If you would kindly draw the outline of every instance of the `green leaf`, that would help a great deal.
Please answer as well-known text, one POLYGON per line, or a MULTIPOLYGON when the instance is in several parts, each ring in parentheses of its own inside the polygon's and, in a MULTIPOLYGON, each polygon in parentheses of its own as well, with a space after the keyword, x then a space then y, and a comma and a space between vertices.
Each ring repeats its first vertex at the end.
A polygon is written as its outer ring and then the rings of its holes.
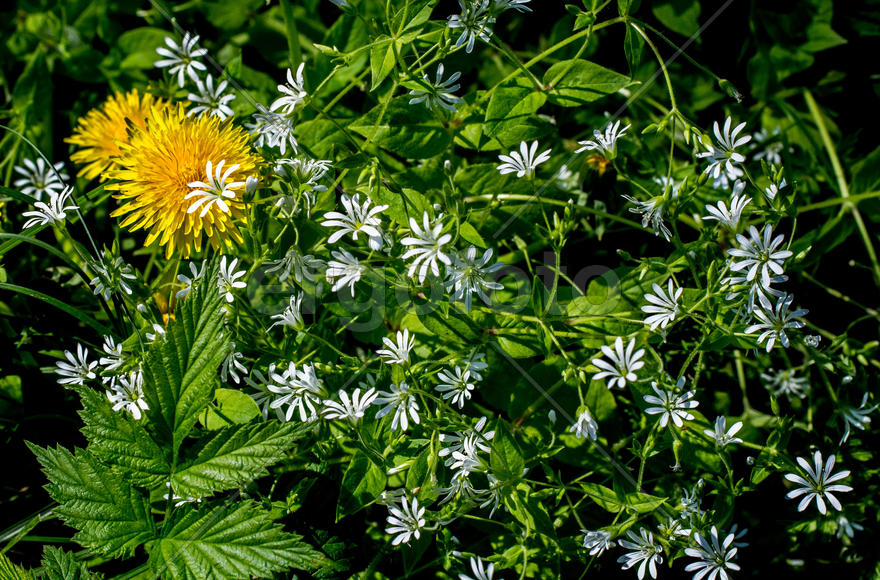
POLYGON ((437 0, 408 0, 401 9, 395 13, 390 24, 392 30, 396 30, 398 36, 405 32, 413 32, 419 30, 424 23, 428 22, 437 0))
POLYGON ((42 448, 29 443, 29 447, 36 456, 50 482, 46 487, 51 498, 60 504, 53 512, 78 531, 74 536, 74 540, 82 545, 110 555, 124 555, 132 553, 134 548, 155 536, 154 522, 150 514, 148 501, 142 493, 126 484, 121 476, 86 450, 78 449, 75 455, 63 448, 42 448))
POLYGON ((437 119, 425 115, 424 111, 409 105, 409 96, 401 96, 391 99, 387 104, 381 103, 372 109, 362 117, 349 125, 349 129, 365 137, 371 142, 396 154, 409 158, 428 158, 439 154, 447 148, 451 139, 449 133, 437 119))
POLYGON ((375 463, 362 451, 357 451, 353 457, 343 477, 337 508, 336 520, 338 521, 345 516, 357 511, 376 499, 385 488, 387 477, 383 468, 375 463))
POLYGON ((88 568, 84 562, 77 562, 74 555, 59 548, 52 546, 45 546, 41 564, 43 572, 43 578, 46 580, 96 580, 98 576, 90 572, 88 568))
POLYGON ((34 577, 31 572, 17 566, 10 561, 4 554, 0 553, 0 577, 4 580, 34 580, 34 577))
POLYGON ((657 3, 652 3, 651 8, 653 14, 665 27, 677 33, 687 37, 691 37, 697 33, 699 29, 699 17, 701 13, 701 6, 699 1, 695 0, 667 0, 657 3))
POLYGON ((445 316, 440 312, 433 309, 424 314, 420 313, 418 318, 422 325, 436 336, 444 340, 467 343, 471 343, 477 340, 480 334, 480 330, 470 318, 459 313, 454 309, 449 309, 445 316))
POLYGON ((551 88, 550 101, 555 104, 566 107, 574 107, 595 101, 609 94, 614 93, 630 84, 630 78, 589 61, 581 59, 573 59, 559 62, 548 69, 543 78, 543 83, 551 88))
POLYGON ((152 68, 155 62, 161 58, 155 51, 161 46, 165 46, 164 39, 169 35, 168 31, 160 28, 146 27, 142 27, 124 32, 119 36, 118 45, 125 57, 120 64, 120 68, 147 69, 152 68))
POLYGON ((479 248, 487 249, 487 245, 474 226, 467 222, 462 222, 459 228, 459 234, 461 238, 479 248))
POLYGON ((80 395, 83 408, 79 413, 85 424, 82 431, 89 442, 88 451, 103 461, 120 469, 134 484, 146 487, 156 486, 167 480, 171 469, 162 449, 155 442, 141 423, 129 418, 122 413, 114 412, 107 398, 99 392, 87 387, 74 387, 80 395))
POLYGON ((371 76, 371 92, 377 89, 394 68, 395 60, 395 42, 390 37, 384 36, 377 39, 376 43, 371 49, 370 54, 371 76))
POLYGON ((621 497, 613 490, 605 486, 591 482, 582 482, 580 484, 587 496, 603 509, 610 512, 617 512, 625 506, 625 499, 621 497))
POLYGON ((636 70, 639 66, 644 45, 644 38, 634 29, 632 25, 627 25, 624 40, 624 52, 629 68, 630 74, 635 74, 636 70))
POLYGON ((247 579, 255 576, 264 577, 289 569, 310 570, 329 563, 323 555, 301 540, 300 536, 284 532, 279 525, 272 522, 268 511, 260 509, 253 501, 245 500, 210 508, 204 507, 197 509, 190 505, 176 509, 163 528, 161 536, 150 547, 150 564, 153 571, 164 578, 187 580, 210 578, 247 579))
POLYGON ((647 513, 654 510, 666 502, 668 498, 663 498, 644 493, 632 492, 625 495, 626 504, 629 509, 638 513, 647 513))
MULTIPOLYGON (((573 32, 583 29, 592 24, 596 21, 596 16, 594 12, 585 12, 578 10, 575 18, 575 22, 573 28, 573 32)), ((570 6, 575 6, 573 5, 567 5, 570 6)))
POLYGON ((880 184, 880 146, 861 161, 852 166, 853 174, 851 190, 853 194, 864 193, 874 191, 880 184))
POLYGON ((426 446, 415 459, 407 471, 406 488, 414 493, 419 500, 424 500, 430 497, 434 492, 432 483, 434 480, 434 471, 436 460, 436 453, 430 446, 426 446))
POLYGON ((213 398, 212 391, 217 378, 217 369, 228 351, 223 335, 222 299, 214 282, 218 269, 216 262, 208 269, 203 280, 178 307, 175 317, 167 326, 165 339, 152 343, 144 361, 144 393, 149 405, 147 416, 163 437, 172 444, 172 452, 176 453, 196 421, 199 414, 213 398))
POLYGON ((591 411, 597 421, 603 421, 612 417, 617 406, 614 396, 607 387, 604 381, 591 381, 589 388, 584 401, 591 411))
POLYGON ((530 530, 534 530, 548 537, 555 538, 555 530, 546 509, 539 500, 530 494, 528 486, 522 486, 505 495, 503 502, 512 515, 530 530))
POLYGON ((266 467, 280 461, 292 446, 302 428, 293 423, 264 422, 256 424, 227 427, 216 432, 203 444, 195 448, 192 458, 182 464, 171 477, 173 491, 183 497, 204 497, 219 491, 236 488, 243 484, 268 474, 266 467))
POLYGON ((397 191, 393 191, 384 187, 376 187, 370 196, 376 204, 383 204, 389 206, 385 213, 401 226, 409 227, 409 218, 413 216, 420 224, 424 212, 430 210, 432 205, 424 195, 416 190, 407 188, 397 191))
MULTIPOLYGON (((212 25, 222 30, 236 30, 244 28, 249 20, 260 7, 263 2, 262 0, 215 0, 212 2, 203 4, 205 16, 212 25)), ((296 63, 291 63, 289 66, 294 67, 296 63)))
POLYGON ((618 0, 618 8, 620 16, 624 17, 629 16, 632 12, 636 11, 641 3, 641 0, 618 0))
POLYGON ((518 145, 521 141, 547 134, 536 119, 536 113, 547 100, 547 96, 543 93, 536 92, 533 87, 512 85, 496 88, 494 91, 487 107, 483 125, 483 133, 491 140, 496 142, 495 148, 508 148, 518 145))
POLYGON ((533 334, 510 334, 510 335, 498 337, 498 345, 504 352, 514 358, 519 359, 530 358, 542 353, 544 349, 533 334))
POLYGON ((495 433, 491 443, 490 464, 492 473, 502 481, 516 480, 523 476, 524 462, 522 454, 507 425, 499 420, 496 426, 495 433))
POLYGON ((199 420, 208 430, 217 430, 230 425, 247 423, 261 414, 260 410, 253 398, 240 390, 220 388, 215 391, 215 406, 208 406, 199 416, 199 420))
POLYGON ((27 127, 27 135, 41 150, 47 156, 52 159, 51 120, 52 98, 53 92, 52 76, 49 71, 46 60, 45 51, 39 50, 32 54, 24 70, 18 78, 12 91, 12 106, 14 113, 13 119, 18 119, 25 124, 17 128, 23 131, 27 127))

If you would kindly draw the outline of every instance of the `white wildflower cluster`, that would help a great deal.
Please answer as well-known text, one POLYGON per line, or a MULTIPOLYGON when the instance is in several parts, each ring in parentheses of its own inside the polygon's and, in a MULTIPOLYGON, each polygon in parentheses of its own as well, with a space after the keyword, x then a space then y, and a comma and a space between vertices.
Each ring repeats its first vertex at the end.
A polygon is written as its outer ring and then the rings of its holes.
POLYGON ((268 405, 273 409, 284 409, 284 420, 289 421, 296 415, 301 422, 315 421, 318 417, 318 408, 326 395, 322 380, 318 378, 313 365, 301 365, 299 370, 294 362, 290 362, 285 370, 270 373, 271 383, 266 386, 268 390, 276 395, 275 399, 268 405))
POLYGON ((127 365, 128 357, 123 351, 123 345, 110 336, 104 336, 103 355, 97 360, 90 360, 90 350, 81 344, 77 344, 76 355, 69 351, 64 352, 66 360, 58 362, 54 371, 59 377, 56 382, 64 386, 85 386, 88 381, 96 380, 100 375, 101 383, 106 387, 105 392, 113 411, 128 413, 134 421, 140 421, 149 407, 144 394, 144 381, 143 372, 139 367, 128 371, 123 371, 123 367, 127 365))
POLYGON ((450 470, 449 485, 438 487, 437 492, 443 496, 442 503, 458 500, 484 508, 496 503, 498 493, 493 490, 493 483, 498 482, 490 472, 486 457, 490 452, 490 443, 495 435, 495 430, 487 430, 488 418, 483 416, 469 429, 451 434, 440 433, 440 442, 443 446, 438 453, 439 457, 444 459, 444 465, 450 470), (477 475, 482 475, 489 487, 477 488, 477 475))
MULTIPOLYGON (((56 382, 74 392, 95 388, 113 418, 152 437, 166 428, 148 423, 166 413, 167 396, 152 384, 155 360, 194 341, 190 316, 208 299, 220 313, 209 323, 218 340, 192 349, 212 365, 201 409, 182 454, 202 452, 231 433, 258 433, 260 418, 303 437, 282 468, 342 478, 337 518, 359 513, 394 549, 423 551, 426 537, 439 529, 435 552, 461 580, 486 580, 515 567, 520 576, 562 574, 542 569, 541 545, 576 551, 583 561, 628 570, 642 580, 673 566, 699 580, 729 580, 739 573, 744 531, 730 523, 733 498, 750 491, 774 468, 785 510, 816 518, 796 525, 837 537, 846 549, 872 514, 843 504, 861 480, 845 450, 864 444, 878 404, 867 373, 874 342, 851 349, 842 332, 795 338, 806 323, 785 284, 797 275, 809 240, 779 220, 796 215, 782 170, 783 134, 760 131, 752 135, 729 115, 698 138, 675 102, 655 133, 669 132, 669 149, 643 152, 645 161, 624 154, 652 144, 624 120, 609 116, 577 137, 545 141, 550 131, 490 130, 487 110, 502 101, 495 89, 462 92, 463 75, 445 67, 485 43, 509 72, 501 88, 558 103, 560 80, 585 62, 576 45, 537 64, 563 45, 542 47, 542 58, 513 67, 518 55, 494 36, 506 18, 538 9, 530 0, 458 0, 459 12, 428 27, 436 2, 389 12, 401 27, 380 28, 382 13, 350 0, 332 0, 346 20, 372 30, 369 51, 312 44, 305 62, 291 63, 275 98, 245 119, 235 120, 231 77, 212 76, 198 36, 166 37, 154 66, 167 72, 166 87, 189 100, 187 114, 245 126, 261 167, 248 177, 231 156, 198 160, 178 199, 181 220, 233 217, 246 227, 224 250, 199 249, 190 263, 151 258, 142 276, 115 251, 82 261, 90 277, 79 293, 105 308, 114 333, 131 320, 129 336, 103 335, 103 345, 85 336, 50 369, 56 382), (606 277, 586 280, 572 265, 593 256, 571 233, 621 241, 606 277), (443 157, 399 145, 396 122, 402 106, 408 118, 430 117, 425 133, 438 134, 443 157), (321 108, 339 86, 349 86, 330 105, 361 91, 379 118, 371 128, 357 123, 356 103, 338 118, 321 108), (444 528, 463 521, 486 527, 497 553, 479 552, 444 528), (205 418, 228 395, 240 395, 245 424, 217 429, 205 418), (395 60, 390 92, 367 88, 382 62, 372 62, 386 42, 395 60), (785 455, 788 431, 819 441, 829 426, 836 432, 805 452, 785 455), (631 255, 646 236, 668 256, 631 255), (482 238, 474 224, 499 222, 494 241, 482 238), (320 126, 339 129, 328 142, 308 143, 320 126), (562 60, 562 75, 534 76, 562 60), (815 358, 821 335, 832 344, 815 358), (630 245, 623 236, 636 230, 642 238, 630 245), (813 404, 827 387, 831 403, 813 404), (603 521, 592 502, 613 514, 603 521), (534 255, 547 249, 543 268, 534 255), (750 162, 764 170, 755 180, 750 162)), ((15 186, 34 199, 24 229, 63 224, 75 205, 63 165, 39 159, 14 167, 15 186)), ((178 474, 152 482, 175 518, 211 507, 218 498, 190 497, 178 474)), ((874 193, 855 190, 850 200, 814 203, 813 210, 839 203, 842 216, 874 193)), ((587 41, 596 15, 568 6, 587 41)), ((310 475, 287 494, 289 512, 308 490, 310 475)), ((638 20, 620 14, 627 31, 648 39, 638 20)), ((541 112, 541 128, 572 121, 541 112)), ((309 18, 287 6, 277 18, 309 18)), ((654 115, 662 106, 651 100, 645 110, 654 115)), ((482 83, 498 72, 477 72, 482 83)))
POLYGON ((254 145, 259 148, 277 149, 283 157, 287 152, 288 146, 295 154, 299 149, 298 143, 294 134, 297 114, 308 95, 306 88, 305 71, 305 63, 301 62, 297 68, 295 76, 291 69, 287 69, 287 83, 278 85, 277 90, 281 94, 268 108, 262 104, 257 105, 258 111, 252 115, 252 120, 244 125, 255 138, 254 145))
POLYGON ((235 94, 225 92, 230 82, 221 79, 215 86, 215 79, 201 60, 209 51, 205 48, 197 48, 200 37, 186 32, 179 44, 172 37, 165 37, 165 46, 157 48, 156 51, 162 58, 153 63, 156 68, 167 69, 172 78, 176 75, 177 84, 181 89, 185 87, 188 81, 195 85, 195 92, 188 92, 187 96, 190 106, 187 110, 187 116, 196 115, 200 117, 205 115, 214 116, 224 120, 234 115, 234 111, 229 107, 229 103, 236 98, 235 94))
POLYGON ((735 541, 743 534, 737 532, 734 525, 726 535, 721 534, 714 524, 706 534, 691 529, 683 528, 679 520, 671 519, 657 527, 657 535, 644 525, 626 531, 626 537, 615 542, 611 533, 605 530, 581 530, 583 537, 582 544, 592 557, 599 557, 619 544, 626 552, 617 559, 623 570, 634 568, 639 580, 649 576, 654 579, 658 578, 659 566, 663 563, 665 550, 659 539, 664 536, 666 542, 683 547, 685 556, 694 559, 684 566, 685 572, 694 572, 693 580, 700 580, 707 577, 712 578, 728 579, 732 577, 732 572, 739 571, 741 567, 736 562, 739 548, 747 544, 735 541))
POLYGON ((683 391, 685 383, 685 377, 680 377, 673 388, 662 388, 656 381, 652 381, 651 385, 654 395, 645 395, 643 398, 646 403, 654 405, 645 409, 645 413, 651 415, 660 415, 659 427, 666 427, 670 422, 680 429, 684 427, 684 421, 690 421, 694 419, 694 415, 688 411, 698 406, 698 401, 694 399, 696 390, 683 391))
MULTIPOLYGON (((746 235, 735 233, 736 246, 727 250, 730 275, 721 282, 729 289, 727 300, 735 300, 742 294, 746 294, 745 311, 749 324, 745 330, 746 333, 760 332, 757 340, 769 353, 778 341, 786 349, 791 345, 787 330, 803 328, 804 324, 799 318, 809 313, 804 309, 791 309, 794 296, 774 286, 789 280, 784 271, 785 261, 793 255, 792 251, 783 247, 784 238, 782 234, 774 235, 773 224, 766 223, 760 228, 750 224, 746 235)), ((741 123, 732 128, 733 120, 727 117, 722 128, 718 123, 714 124, 715 141, 704 137, 700 140, 706 151, 697 153, 697 157, 707 159, 709 163, 704 172, 715 179, 733 183, 733 190, 728 204, 723 201, 705 205, 709 215, 703 219, 715 220, 733 233, 737 231, 745 209, 754 200, 743 194, 747 182, 741 180, 745 174, 741 166, 747 159, 742 150, 753 137, 743 134, 746 123, 741 123)), ((768 199, 772 201, 779 187, 784 187, 784 181, 773 185, 767 193, 768 199)), ((775 162, 778 155, 770 153, 775 162)))
POLYGON ((14 187, 23 193, 32 197, 37 201, 42 201, 44 195, 57 197, 66 189, 66 181, 70 178, 64 171, 64 162, 58 162, 53 165, 47 164, 42 157, 38 157, 35 161, 27 158, 23 159, 23 164, 14 167, 14 172, 20 175, 13 183, 14 187))
POLYGON ((764 344, 769 353, 777 341, 786 348, 791 345, 786 330, 803 328, 805 322, 798 320, 809 312, 805 309, 792 310, 793 295, 777 289, 773 285, 787 280, 783 268, 785 260, 792 256, 792 251, 780 249, 784 238, 781 234, 774 237, 772 226, 767 223, 761 232, 754 226, 749 227, 749 237, 737 233, 738 247, 729 249, 727 253, 732 258, 728 266, 734 274, 722 281, 732 288, 726 299, 733 300, 742 292, 747 293, 746 310, 749 315, 757 319, 745 329, 746 334, 761 331, 757 344, 764 344))
POLYGON ((447 79, 443 80, 444 66, 441 62, 438 66, 433 82, 426 73, 422 80, 418 82, 416 87, 409 91, 409 95, 413 97, 408 102, 412 105, 423 103, 429 110, 444 109, 453 113, 457 112, 456 106, 464 101, 454 94, 461 87, 457 82, 461 76, 460 72, 452 73, 447 79))
POLYGON ((48 201, 34 201, 35 210, 21 213, 23 217, 30 218, 24 223, 23 228, 26 229, 36 226, 42 226, 62 224, 66 220, 68 211, 74 211, 79 209, 79 207, 70 203, 70 199, 73 193, 73 187, 68 186, 59 192, 55 189, 48 188, 43 192, 48 196, 48 201))
POLYGON ((114 292, 123 292, 127 295, 132 295, 131 281, 137 280, 134 270, 131 265, 125 263, 121 256, 113 257, 109 252, 105 251, 101 260, 92 262, 91 267, 95 273, 95 277, 90 280, 90 285, 94 287, 93 294, 102 296, 105 301, 109 301, 114 292))
POLYGON ((280 158, 276 160, 274 170, 276 175, 289 183, 291 188, 291 195, 281 195, 275 203, 276 207, 280 207, 289 216, 297 215, 300 211, 300 199, 307 215, 316 202, 316 195, 327 191, 327 186, 321 182, 332 168, 330 161, 313 159, 301 153, 298 157, 290 158, 280 158))
MULTIPOLYGON (((407 274, 423 284, 430 279, 440 279, 450 296, 451 302, 463 302, 466 310, 470 310, 474 293, 486 304, 491 304, 488 291, 502 289, 502 285, 495 280, 496 274, 504 265, 491 262, 494 250, 488 249, 479 255, 476 246, 470 246, 463 251, 457 252, 448 247, 453 238, 452 234, 444 231, 443 213, 432 220, 430 214, 424 211, 421 222, 411 217, 409 221, 409 235, 402 238, 400 242, 406 249, 400 258, 409 262, 407 274), (441 278, 441 265, 445 276, 441 278)), ((351 197, 343 193, 341 200, 344 212, 332 211, 324 214, 323 226, 336 229, 327 240, 328 244, 335 244, 348 234, 352 241, 358 241, 359 236, 366 237, 370 251, 378 251, 392 244, 383 227, 380 213, 388 209, 389 205, 373 205, 369 197, 362 202, 359 193, 351 197)), ((344 283, 334 282, 335 290, 348 285, 353 293, 353 286, 360 278, 365 269, 350 252, 335 254, 336 263, 328 274, 332 280, 344 280, 344 283)))
POLYGON ((230 177, 241 165, 235 164, 229 166, 223 171, 225 160, 221 160, 214 168, 211 161, 206 161, 206 181, 195 181, 187 184, 192 190, 183 199, 195 199, 187 209, 187 213, 194 213, 201 208, 199 215, 203 219, 212 207, 217 207, 222 213, 229 213, 230 209, 226 201, 236 199, 236 189, 240 189, 245 186, 247 182, 230 182, 230 177))

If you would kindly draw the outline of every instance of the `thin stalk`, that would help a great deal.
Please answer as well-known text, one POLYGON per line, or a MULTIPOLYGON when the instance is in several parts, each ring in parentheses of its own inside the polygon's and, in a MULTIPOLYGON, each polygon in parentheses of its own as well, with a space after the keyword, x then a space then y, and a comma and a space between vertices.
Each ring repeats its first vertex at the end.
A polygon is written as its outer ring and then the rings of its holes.
POLYGON ((841 198, 843 198, 844 210, 849 210, 853 216, 871 262, 875 284, 880 284, 880 265, 870 236, 863 219, 855 204, 849 200, 850 194, 844 171, 829 133, 817 104, 809 90, 805 90, 804 95, 806 102, 821 137, 824 146, 831 162, 841 198))

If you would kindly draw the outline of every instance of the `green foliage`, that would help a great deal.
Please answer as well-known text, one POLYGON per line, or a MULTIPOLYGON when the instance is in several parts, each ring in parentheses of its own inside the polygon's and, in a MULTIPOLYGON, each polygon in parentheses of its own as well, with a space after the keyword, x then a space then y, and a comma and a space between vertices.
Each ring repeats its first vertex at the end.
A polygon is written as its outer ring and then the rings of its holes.
MULTIPOLYGON (((472 557, 495 565, 495 576, 548 579, 611 575, 620 567, 626 535, 651 531, 664 577, 692 564, 695 537, 750 528, 735 558, 737 577, 823 573, 826 561, 847 578, 874 577, 878 566, 869 526, 880 518, 875 457, 879 354, 875 297, 880 280, 880 152, 875 119, 853 99, 876 100, 880 87, 862 64, 880 30, 876 3, 592 0, 512 6, 492 0, 469 21, 453 0, 226 0, 144 4, 49 0, 17 3, 2 22, 0 123, 15 131, 0 135, 0 349, 0 429, 9 457, 8 512, 35 514, 5 531, 0 562, 0 578, 89 579, 120 574, 127 578, 452 578, 471 573, 472 557), (138 200, 155 213, 129 232, 111 214, 121 203, 107 174, 89 184, 67 160, 79 148, 63 141, 112 92, 134 90, 186 105, 203 87, 155 65, 159 46, 198 33, 206 73, 225 81, 233 115, 222 124, 246 130, 258 167, 228 179, 247 217, 234 217, 244 240, 166 257, 157 244, 141 247, 163 208, 155 199, 138 200), (36 200, 19 185, 24 161, 39 158, 31 142, 49 162, 64 161, 78 209, 53 223, 21 229, 36 200), (847 471, 841 511, 786 497, 817 449, 847 471), (769 226, 790 258, 756 257, 784 269, 785 281, 764 282, 760 268, 741 285, 734 254, 752 228, 769 226), (753 328, 760 284, 797 296, 790 309, 810 308, 802 326, 753 328), (343 210, 342 194, 385 207, 370 220, 359 214, 337 240, 325 214, 343 210), (283 82, 303 64, 302 101, 268 112, 283 82), (220 254, 236 260, 248 287, 218 290, 220 254), (549 159, 502 175, 498 163, 532 145, 549 159), (648 322, 651 299, 669 284, 678 293, 663 324, 648 322), (64 532, 42 522, 55 516, 71 528, 64 550, 46 545, 39 565, 23 540, 60 543, 64 532), (134 275, 102 296, 89 281, 122 264, 134 275), (415 344, 399 361, 378 354, 399 331, 408 331, 415 344), (609 354, 618 340, 641 359, 627 374, 609 354), (730 147, 715 133, 728 120, 752 139, 730 147), (749 201, 735 220, 713 220, 711 209, 729 213, 736 193, 749 201), (598 553, 583 534, 602 531, 617 545, 598 553), (732 443, 714 431, 716 417, 738 430, 732 443), (291 303, 302 319, 287 326, 278 314, 291 303), (183 297, 184 282, 205 259, 208 266, 183 297), (366 234, 368 224, 382 230, 381 248, 366 234), (434 87, 440 65, 451 86, 434 87)), ((173 176, 187 192, 211 157, 194 147, 198 164, 173 176)), ((173 198, 180 224, 190 201, 173 198)), ((139 131, 130 121, 115 139, 139 131)))
POLYGON ((267 512, 251 501, 240 500, 228 505, 218 505, 212 509, 178 511, 167 521, 161 533, 149 547, 151 569, 156 575, 185 580, 203 578, 214 575, 226 578, 244 579, 256 576, 266 577, 275 572, 289 569, 310 570, 326 565, 326 560, 321 554, 301 541, 300 536, 282 532, 281 527, 273 523, 267 512))
POLYGON ((132 421, 112 410, 104 395, 90 388, 77 388, 83 408, 79 413, 85 425, 82 430, 90 444, 88 449, 94 456, 123 473, 131 483, 146 487, 157 487, 164 482, 171 471, 170 457, 160 444, 155 441, 144 426, 139 422, 132 421))
POLYGON ((130 555, 138 545, 142 544, 155 535, 156 527, 150 514, 148 499, 142 491, 129 485, 116 473, 87 450, 79 448, 73 453, 61 447, 46 448, 30 445, 50 482, 46 488, 53 500, 61 504, 54 510, 67 524, 78 530, 74 538, 78 543, 98 550, 109 555, 130 555))
POLYGON ((551 88, 550 99, 551 103, 565 107, 578 107, 597 100, 607 95, 615 93, 631 83, 630 78, 589 61, 579 59, 557 62, 546 71, 543 81, 545 85, 551 88))
POLYGON ((53 546, 46 546, 42 558, 42 577, 48 580, 96 580, 100 577, 90 571, 85 562, 78 562, 73 555, 69 552, 53 546))
POLYGON ((6 580, 33 580, 33 575, 29 572, 15 565, 4 555, 0 553, 0 575, 6 580))
POLYGON ((219 491, 234 489, 247 482, 269 474, 266 467, 280 461, 302 431, 297 425, 265 423, 230 426, 217 431, 187 451, 171 477, 172 486, 180 495, 192 497, 207 497, 219 491))
POLYGON ((349 129, 367 138, 367 141, 394 153, 414 158, 427 158, 441 153, 449 144, 450 136, 439 121, 426 117, 408 104, 409 97, 399 97, 378 105, 348 126, 349 129))
MULTIPOLYGON (((163 442, 170 443, 172 452, 177 453, 184 439, 196 422, 199 414, 212 399, 218 368, 225 355, 223 335, 222 299, 214 286, 202 283, 182 305, 167 328, 165 339, 152 344, 144 358, 145 395, 150 407, 148 413, 163 442)), ((207 279, 214 280, 218 269, 216 261, 206 272, 207 279)))

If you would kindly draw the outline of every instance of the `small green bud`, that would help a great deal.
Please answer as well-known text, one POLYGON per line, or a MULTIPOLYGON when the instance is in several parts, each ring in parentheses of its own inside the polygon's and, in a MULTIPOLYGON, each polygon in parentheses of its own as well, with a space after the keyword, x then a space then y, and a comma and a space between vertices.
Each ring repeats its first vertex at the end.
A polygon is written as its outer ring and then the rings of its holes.
POLYGON ((730 97, 735 99, 739 103, 741 103, 743 99, 743 95, 739 92, 731 82, 726 79, 719 79, 719 85, 730 97))

